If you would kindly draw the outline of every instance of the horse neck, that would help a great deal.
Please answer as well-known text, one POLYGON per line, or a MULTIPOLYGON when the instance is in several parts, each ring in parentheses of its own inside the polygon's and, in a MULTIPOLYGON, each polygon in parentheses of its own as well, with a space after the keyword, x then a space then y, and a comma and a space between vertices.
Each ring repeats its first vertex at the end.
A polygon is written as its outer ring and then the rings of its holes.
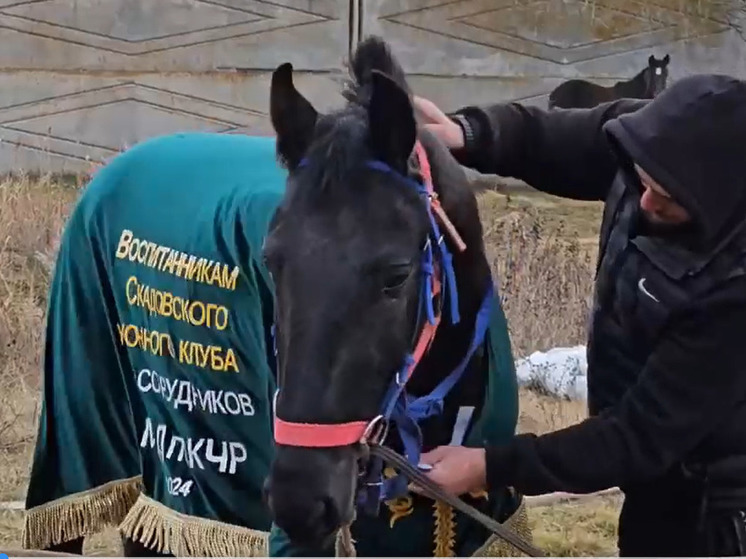
POLYGON ((631 79, 617 82, 614 86, 616 92, 620 97, 639 98, 648 94, 648 88, 645 82, 645 73, 651 70, 649 67, 641 71, 631 79))

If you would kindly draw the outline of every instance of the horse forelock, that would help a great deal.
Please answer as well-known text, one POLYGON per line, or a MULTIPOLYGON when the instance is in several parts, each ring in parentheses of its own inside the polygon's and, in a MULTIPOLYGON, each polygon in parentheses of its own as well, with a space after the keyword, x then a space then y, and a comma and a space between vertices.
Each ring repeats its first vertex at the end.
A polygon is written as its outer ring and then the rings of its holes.
POLYGON ((371 91, 371 78, 373 71, 379 71, 389 76, 405 91, 411 95, 411 90, 406 79, 403 69, 384 40, 376 36, 371 36, 362 41, 358 46, 353 56, 347 64, 349 74, 349 78, 345 83, 342 95, 349 101, 366 107, 370 101, 371 91))
POLYGON ((374 71, 382 72, 391 78, 405 91, 411 95, 404 71, 383 39, 373 35, 360 43, 348 63, 349 78, 343 83, 342 96, 347 101, 343 108, 320 117, 311 143, 306 154, 306 168, 303 179, 293 187, 300 196, 309 195, 314 198, 323 193, 327 198, 361 185, 360 177, 365 163, 373 158, 369 145, 369 131, 368 112, 372 91, 372 76, 374 71))
POLYGON ((367 118, 363 109, 355 104, 350 104, 343 108, 321 117, 317 125, 313 140, 306 153, 304 170, 299 179, 293 183, 293 198, 319 200, 322 195, 326 204, 335 196, 356 186, 359 182, 361 163, 370 158, 370 154, 366 139, 367 135, 367 118))

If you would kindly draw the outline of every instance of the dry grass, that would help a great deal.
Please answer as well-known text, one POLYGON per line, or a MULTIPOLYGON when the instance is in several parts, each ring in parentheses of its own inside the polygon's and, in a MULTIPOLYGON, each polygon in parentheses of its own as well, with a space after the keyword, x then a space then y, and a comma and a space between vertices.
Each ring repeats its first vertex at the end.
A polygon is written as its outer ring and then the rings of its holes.
POLYGON ((616 546, 616 533, 618 513, 622 501, 617 497, 599 497, 592 501, 532 508, 529 513, 535 543, 549 555, 554 557, 589 556, 602 557, 616 556, 618 552, 616 546))
POLYGON ((53 254, 56 238, 65 218, 67 206, 73 195, 71 190, 62 188, 49 181, 18 180, 0 183, 0 298, 0 413, 0 466, 3 482, 0 486, 0 499, 22 498, 31 446, 35 434, 31 427, 36 420, 39 384, 40 354, 48 277, 46 268, 42 262, 45 256, 53 254))
MULTIPOLYGON (((600 209, 598 205, 573 203, 534 193, 506 196, 489 192, 480 196, 480 210, 485 228, 485 237, 508 317, 516 356, 553 346, 583 343, 600 209)), ((49 263, 53 261, 58 235, 78 190, 49 180, 34 181, 21 178, 0 183, 0 352, 0 500, 23 500, 38 412, 40 358, 49 263)), ((615 534, 618 503, 612 499, 599 499, 594 502, 537 507, 530 512, 537 543, 554 555, 615 555, 615 534)), ((523 391, 521 397, 520 431, 543 432, 565 426, 585 417, 584 406, 523 391)), ((0 510, 0 548, 20 543, 21 513, 0 510)), ((122 551, 114 531, 93 538, 86 546, 87 554, 118 554, 122 551)))
POLYGON ((591 285, 597 232, 594 228, 599 210, 597 205, 561 202, 545 196, 506 197, 486 192, 480 201, 486 247, 509 321, 514 350, 518 356, 555 346, 582 343, 585 338, 586 318, 590 305, 591 285))

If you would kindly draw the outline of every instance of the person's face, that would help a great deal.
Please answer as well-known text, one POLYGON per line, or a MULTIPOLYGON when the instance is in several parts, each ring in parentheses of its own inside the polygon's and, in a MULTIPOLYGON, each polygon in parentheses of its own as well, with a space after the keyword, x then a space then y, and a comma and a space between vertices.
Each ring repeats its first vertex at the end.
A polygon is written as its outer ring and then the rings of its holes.
POLYGON ((640 201, 640 206, 646 218, 652 225, 673 227, 685 224, 690 221, 690 216, 686 210, 679 204, 675 202, 665 189, 648 175, 642 168, 635 164, 635 170, 639 177, 643 188, 642 195, 640 201))

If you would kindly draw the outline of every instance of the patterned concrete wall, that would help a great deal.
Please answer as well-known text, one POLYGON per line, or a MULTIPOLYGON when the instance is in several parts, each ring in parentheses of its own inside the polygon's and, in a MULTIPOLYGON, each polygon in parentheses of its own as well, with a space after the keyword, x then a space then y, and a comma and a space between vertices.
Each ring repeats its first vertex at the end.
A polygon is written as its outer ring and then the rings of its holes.
POLYGON ((418 75, 412 79, 416 89, 450 110, 463 104, 508 100, 544 105, 550 91, 565 80, 578 77, 587 78, 606 85, 631 77, 644 68, 650 54, 671 56, 670 74, 672 80, 691 73, 717 71, 746 76, 746 43, 733 28, 736 13, 726 1, 688 0, 477 0, 365 0, 362 16, 364 33, 380 34, 391 43, 403 62, 407 72, 418 75))
POLYGON ((746 76, 746 43, 732 28, 733 16, 718 0, 415 0, 0 0, 0 173, 13 170, 65 172, 85 171, 92 161, 104 160, 121 149, 154 135, 183 130, 203 130, 260 134, 271 134, 267 116, 270 71, 288 60, 297 68, 299 86, 320 109, 339 102, 337 81, 343 61, 360 36, 377 33, 389 40, 411 77, 415 89, 449 109, 467 103, 515 99, 542 104, 553 87, 570 77, 589 77, 602 83, 630 77, 643 67, 649 54, 670 54, 672 78, 693 72, 719 71, 746 76))
POLYGON ((108 158, 118 150, 151 136, 181 130, 237 131, 268 135, 271 131, 267 117, 270 72, 279 64, 290 60, 302 74, 297 81, 321 108, 333 101, 337 88, 326 74, 337 69, 350 46, 350 4, 348 0, 10 0, 0 1, 0 172, 20 169, 74 172, 89 169, 87 158, 98 160, 108 158))

